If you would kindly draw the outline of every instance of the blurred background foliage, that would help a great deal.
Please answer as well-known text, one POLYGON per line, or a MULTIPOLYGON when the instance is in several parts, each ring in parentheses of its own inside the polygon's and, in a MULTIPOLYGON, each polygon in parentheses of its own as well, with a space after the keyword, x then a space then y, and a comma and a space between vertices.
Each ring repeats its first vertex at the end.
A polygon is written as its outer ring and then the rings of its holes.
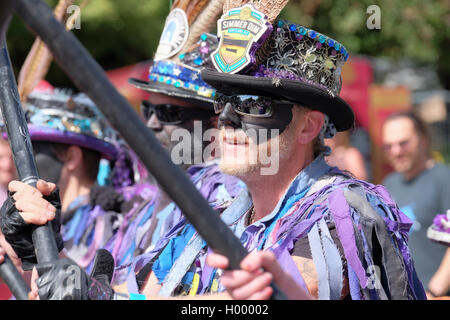
POLYGON ((450 46, 450 0, 350 0, 291 0, 287 9, 283 11, 283 16, 289 20, 296 21, 306 26, 327 34, 345 45, 350 54, 361 54, 378 57, 386 57, 396 60, 407 58, 413 59, 420 64, 434 64, 438 71, 444 87, 450 90, 450 61, 448 53, 450 46), (377 5, 381 10, 381 30, 368 30, 366 26, 366 20, 371 15, 366 12, 370 5, 377 5))
MULTIPOLYGON (((133 64, 146 60, 151 59, 159 41, 165 19, 169 11, 169 0, 90 0, 81 11, 80 28, 72 31, 104 69, 108 70, 133 64)), ((35 39, 34 35, 29 32, 21 21, 15 16, 12 20, 7 36, 8 46, 14 67, 18 73, 35 39)), ((54 62, 48 74, 47 79, 53 86, 75 87, 54 62)), ((53 9, 59 0, 45 0, 53 9)), ((74 3, 80 5, 83 1, 78 0, 74 3)))
MULTIPOLYGON (((420 64, 432 64, 437 70, 444 88, 450 89, 450 60, 447 53, 450 48, 450 0, 337 0, 291 0, 280 17, 294 21, 335 38, 346 46, 350 53, 379 57, 386 57, 397 60, 409 57, 420 64), (366 21, 369 15, 366 11, 369 6, 375 4, 381 8, 381 30, 369 30, 366 26, 366 21)), ((81 29, 72 31, 80 40, 105 70, 113 69, 151 59, 157 46, 164 22, 170 7, 170 0, 90 0, 81 12, 81 29)), ((18 72, 34 40, 34 36, 29 32, 18 18, 14 17, 8 32, 8 44, 14 66, 18 72)), ((56 86, 72 87, 70 82, 54 63, 46 79, 56 86)), ((53 8, 58 0, 45 0, 53 8)))

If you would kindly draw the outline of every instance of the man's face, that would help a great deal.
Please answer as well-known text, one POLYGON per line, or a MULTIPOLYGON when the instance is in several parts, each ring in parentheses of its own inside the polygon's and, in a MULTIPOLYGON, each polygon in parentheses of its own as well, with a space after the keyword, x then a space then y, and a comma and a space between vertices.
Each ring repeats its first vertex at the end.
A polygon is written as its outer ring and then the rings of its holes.
POLYGON ((403 173, 409 172, 415 168, 419 162, 421 157, 426 150, 426 145, 424 139, 417 133, 411 120, 407 118, 398 118, 387 121, 384 125, 382 131, 383 148, 387 157, 389 162, 395 171, 403 173))
MULTIPOLYGON (((156 137, 162 145, 171 154, 173 149, 179 144, 178 140, 173 138, 178 136, 173 134, 178 130, 183 129, 189 131, 191 140, 190 147, 191 145, 191 162, 184 165, 187 166, 194 163, 194 160, 202 159, 204 145, 203 141, 202 132, 196 132, 194 129, 195 122, 202 121, 202 131, 206 130, 210 125, 210 118, 194 119, 186 120, 179 124, 163 124, 158 118, 154 112, 147 121, 147 126, 152 129, 156 137), (201 146, 199 148, 194 146, 201 146)), ((200 108, 191 103, 184 100, 158 93, 152 93, 148 99, 151 104, 156 105, 169 104, 185 108, 188 113, 189 109, 196 110, 200 108)))
MULTIPOLYGON (((173 144, 171 137, 174 130, 181 128, 185 128, 190 126, 190 123, 184 123, 173 125, 163 124, 158 120, 157 116, 153 113, 147 122, 147 126, 153 130, 157 138, 160 142, 166 149, 170 150, 173 144)), ((172 97, 165 95, 157 93, 152 93, 148 99, 150 103, 155 105, 162 104, 172 104, 189 108, 195 107, 185 101, 172 97)))
MULTIPOLYGON (((267 175, 276 174, 280 163, 291 155, 296 145, 297 125, 301 115, 300 108, 293 108, 288 111, 292 113, 292 119, 280 134, 270 134, 270 130, 277 130, 272 128, 269 130, 265 128, 257 126, 258 119, 252 119, 253 127, 247 127, 245 123, 240 127, 231 126, 219 121, 220 131, 220 138, 219 136, 221 159, 220 164, 220 168, 222 172, 245 179, 248 175, 259 170, 261 175, 267 175)), ((226 109, 222 112, 231 112, 226 109)), ((240 121, 245 121, 241 116, 240 121)), ((275 111, 273 117, 277 117, 275 111)))

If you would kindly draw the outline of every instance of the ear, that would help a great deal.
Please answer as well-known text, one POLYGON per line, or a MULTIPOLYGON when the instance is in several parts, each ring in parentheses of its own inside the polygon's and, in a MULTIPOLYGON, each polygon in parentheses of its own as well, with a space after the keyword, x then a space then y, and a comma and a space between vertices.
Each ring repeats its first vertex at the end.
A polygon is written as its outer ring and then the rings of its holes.
POLYGON ((300 127, 300 131, 298 135, 298 142, 305 145, 313 141, 318 135, 324 123, 325 117, 323 113, 318 111, 312 110, 308 110, 303 113, 302 125, 300 127))
POLYGON ((80 147, 73 145, 71 145, 67 150, 65 155, 65 159, 64 166, 70 171, 74 171, 78 168, 81 167, 83 160, 83 153, 80 147))

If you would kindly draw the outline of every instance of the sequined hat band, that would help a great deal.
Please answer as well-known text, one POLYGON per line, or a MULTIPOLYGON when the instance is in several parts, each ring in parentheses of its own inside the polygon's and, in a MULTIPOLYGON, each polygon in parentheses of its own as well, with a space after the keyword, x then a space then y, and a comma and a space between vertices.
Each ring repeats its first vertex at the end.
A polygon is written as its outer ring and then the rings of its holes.
POLYGON ((212 65, 210 54, 218 46, 218 41, 215 35, 204 32, 191 50, 181 54, 172 59, 160 60, 155 61, 149 70, 148 83, 137 79, 130 79, 130 83, 142 89, 152 92, 158 92, 169 95, 177 96, 181 98, 188 98, 206 102, 212 104, 215 91, 215 89, 201 79, 201 70, 212 65))
POLYGON ((183 65, 177 64, 171 61, 156 61, 151 69, 151 73, 149 75, 149 80, 153 82, 160 82, 176 88, 181 88, 192 92, 202 97, 212 98, 215 90, 209 85, 202 80, 199 71, 183 65))

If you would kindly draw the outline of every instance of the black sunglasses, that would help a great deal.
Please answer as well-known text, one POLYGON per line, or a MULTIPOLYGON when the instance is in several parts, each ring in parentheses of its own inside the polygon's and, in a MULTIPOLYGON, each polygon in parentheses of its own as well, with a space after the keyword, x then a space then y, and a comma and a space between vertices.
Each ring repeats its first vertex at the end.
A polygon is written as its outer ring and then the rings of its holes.
POLYGON ((269 97, 253 95, 235 95, 229 96, 216 92, 215 96, 214 105, 214 109, 217 114, 222 112, 228 103, 233 107, 234 111, 238 114, 246 116, 266 118, 271 117, 275 108, 282 106, 291 106, 294 104, 291 102, 281 100, 277 100, 269 97))
POLYGON ((148 121, 154 112, 158 120, 161 124, 170 125, 174 125, 183 123, 184 121, 196 119, 197 120, 205 120, 215 116, 214 111, 210 110, 206 110, 198 108, 184 107, 171 104, 153 104, 148 101, 142 101, 141 106, 141 111, 145 119, 148 121))

